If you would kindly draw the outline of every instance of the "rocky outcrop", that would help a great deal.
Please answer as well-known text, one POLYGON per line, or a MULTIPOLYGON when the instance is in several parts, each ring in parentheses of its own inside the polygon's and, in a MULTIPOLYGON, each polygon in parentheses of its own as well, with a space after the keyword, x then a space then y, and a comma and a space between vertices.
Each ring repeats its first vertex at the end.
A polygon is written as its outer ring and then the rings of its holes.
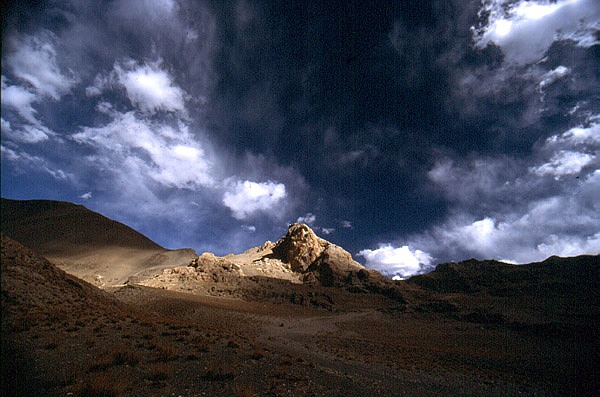
POLYGON ((292 270, 296 272, 304 273, 309 267, 324 251, 331 244, 325 240, 318 237, 307 225, 299 223, 294 223, 289 226, 287 234, 283 238, 279 240, 273 248, 273 256, 285 262, 290 264, 292 270))
POLYGON ((304 282, 317 282, 324 286, 337 286, 346 285, 354 279, 362 271, 367 271, 364 267, 357 262, 353 260, 351 255, 340 247, 331 243, 310 265, 306 270, 304 277, 304 282))
POLYGON ((317 236, 311 228, 305 224, 294 223, 289 226, 287 234, 278 241, 272 249, 272 257, 290 265, 291 270, 302 275, 302 283, 317 284, 328 287, 339 286, 345 286, 354 279, 362 280, 357 278, 359 271, 368 272, 363 266, 354 260, 350 254, 342 248, 317 236))
POLYGON ((280 239, 273 249, 273 255, 281 260, 290 264, 293 270, 302 274, 302 280, 304 284, 315 284, 327 287, 342 287, 354 292, 371 292, 384 295, 399 302, 405 302, 399 288, 391 281, 376 271, 367 269, 352 258, 351 254, 342 248, 319 237, 305 224, 295 223, 289 226, 287 235, 280 239))
POLYGON ((289 226, 287 233, 275 243, 268 241, 241 254, 230 254, 219 258, 211 253, 204 253, 190 262, 189 266, 163 270, 161 274, 155 274, 152 278, 138 281, 142 284, 155 287, 220 296, 226 296, 250 298, 262 297, 290 299, 293 303, 316 305, 314 295, 299 299, 297 288, 302 284, 316 286, 344 288, 352 292, 363 293, 372 292, 384 295, 398 301, 403 301, 402 295, 394 283, 376 271, 367 269, 352 258, 351 254, 342 248, 319 237, 306 224, 294 223, 289 226))
POLYGON ((222 257, 218 257, 211 253, 204 253, 190 263, 190 267, 195 268, 196 273, 204 275, 207 278, 212 278, 215 282, 222 281, 229 281, 233 278, 238 278, 244 276, 240 266, 222 257))

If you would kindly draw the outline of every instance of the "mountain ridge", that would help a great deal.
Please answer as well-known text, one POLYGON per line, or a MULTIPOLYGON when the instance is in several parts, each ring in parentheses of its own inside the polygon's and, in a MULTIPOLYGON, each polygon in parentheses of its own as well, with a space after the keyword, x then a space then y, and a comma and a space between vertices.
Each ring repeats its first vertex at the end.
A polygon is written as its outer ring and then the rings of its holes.
MULTIPOLYGON (((335 287, 363 293, 371 292, 384 295, 400 303, 405 303, 400 286, 376 271, 368 269, 352 259, 351 255, 342 248, 319 237, 306 224, 294 223, 289 225, 287 233, 275 243, 268 241, 241 254, 230 254, 220 257, 208 252, 203 253, 185 266, 162 270, 159 274, 145 274, 141 277, 130 278, 128 283, 179 291, 224 297, 240 297, 245 299, 282 298, 292 300, 299 292, 297 286, 315 286, 327 288, 335 287)), ((302 302, 311 300, 302 298, 302 302)))
MULTIPOLYGON (((586 255, 570 258, 551 257, 542 262, 524 265, 472 260, 439 265, 433 272, 396 282, 355 262, 347 251, 318 237, 307 225, 295 223, 280 240, 221 257, 206 252, 181 261, 182 266, 172 266, 159 257, 170 252, 88 244, 82 248, 118 258, 111 266, 122 267, 123 256, 137 252, 145 255, 135 269, 128 268, 126 283, 101 290, 73 275, 78 266, 68 265, 69 274, 16 241, 2 235, 2 379, 21 380, 26 395, 92 395, 94 382, 109 395, 164 395, 187 390, 215 395, 236 395, 241 383, 260 393, 288 395, 292 383, 294 395, 367 395, 387 394, 452 395, 468 393, 475 395, 595 395, 595 362, 598 356, 597 327, 600 316, 599 255, 586 255), (126 383, 114 392, 112 387, 125 379, 126 383)), ((26 228, 27 224, 49 221, 42 210, 23 216, 23 231, 39 231, 40 227, 26 228)), ((75 214, 87 214, 87 209, 75 208, 75 214)), ((3 210, 3 228, 8 222, 3 210)), ((74 207, 61 205, 68 212, 74 207)))
POLYGON ((197 254, 191 249, 167 250, 147 237, 128 226, 89 209, 84 206, 67 202, 48 200, 15 200, 3 198, 0 200, 1 220, 1 231, 9 237, 28 247, 57 265, 61 269, 97 286, 106 286, 123 284, 131 275, 149 268, 176 266, 189 262, 197 254))

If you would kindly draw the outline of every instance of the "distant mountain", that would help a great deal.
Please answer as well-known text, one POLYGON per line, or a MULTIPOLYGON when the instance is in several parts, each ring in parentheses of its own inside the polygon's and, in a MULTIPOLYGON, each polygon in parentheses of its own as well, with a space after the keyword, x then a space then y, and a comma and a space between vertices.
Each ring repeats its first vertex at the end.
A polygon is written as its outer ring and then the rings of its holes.
POLYGON ((597 327, 600 320, 600 255, 583 255, 569 258, 551 257, 542 262, 520 265, 515 265, 494 261, 479 261, 473 259, 458 263, 447 263, 438 265, 435 271, 425 275, 415 276, 405 281, 410 286, 418 286, 422 292, 429 295, 433 303, 422 305, 418 309, 429 311, 444 312, 453 317, 466 321, 506 326, 532 334, 560 336, 575 335, 582 340, 597 340, 597 327))
POLYGON ((576 290, 588 289, 597 287, 600 282, 600 255, 584 255, 570 258, 551 257, 542 262, 519 265, 514 265, 492 260, 481 261, 473 259, 457 263, 449 263, 439 264, 433 272, 427 274, 415 276, 407 280, 408 283, 418 285, 426 289, 446 293, 472 293, 485 292, 498 295, 545 289, 551 290, 560 285, 563 290, 567 285, 576 290))
POLYGON ((2 233, 34 250, 69 273, 97 285, 111 285, 123 283, 130 276, 149 268, 170 267, 186 264, 197 255, 192 249, 176 250, 167 250, 140 233, 125 225, 90 210, 83 206, 65 202, 42 200, 21 201, 1 198, 1 227, 2 233))
POLYGON ((351 255, 342 248, 317 236, 311 228, 302 223, 294 223, 289 226, 287 233, 275 243, 268 241, 241 254, 218 257, 211 253, 204 253, 192 261, 189 265, 171 269, 165 269, 159 274, 146 273, 129 281, 148 286, 215 296, 231 296, 252 299, 289 300, 303 304, 310 303, 328 307, 327 287, 343 288, 357 293, 378 293, 401 303, 405 302, 400 287, 392 281, 374 270, 367 269, 353 259, 351 255), (318 296, 309 290, 315 287, 324 287, 318 296))

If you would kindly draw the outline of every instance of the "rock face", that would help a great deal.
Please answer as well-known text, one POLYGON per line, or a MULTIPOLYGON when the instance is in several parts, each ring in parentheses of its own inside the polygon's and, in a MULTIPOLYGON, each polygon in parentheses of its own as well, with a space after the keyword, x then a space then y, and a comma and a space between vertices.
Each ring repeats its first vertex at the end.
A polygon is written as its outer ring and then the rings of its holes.
POLYGON ((320 255, 307 269, 304 279, 305 282, 317 282, 324 286, 338 286, 353 283, 354 279, 361 280, 367 279, 368 270, 352 259, 352 257, 349 253, 338 246, 331 244, 320 255))
POLYGON ((305 224, 295 223, 289 226, 287 234, 277 242, 273 250, 273 256, 285 263, 289 263, 292 270, 303 275, 302 279, 304 283, 317 284, 328 287, 339 286, 345 286, 369 279, 370 271, 354 260, 350 254, 342 248, 319 237, 305 224))
POLYGON ((275 243, 268 241, 258 247, 252 248, 241 254, 218 257, 211 253, 204 253, 195 259, 186 267, 166 269, 150 278, 138 282, 148 286, 219 296, 226 296, 250 298, 275 296, 280 298, 286 296, 294 303, 308 301, 317 301, 326 306, 330 304, 322 299, 300 294, 296 287, 303 285, 345 288, 354 292, 372 292, 387 296, 397 301, 403 301, 402 295, 393 282, 374 270, 367 269, 352 259, 352 255, 342 248, 319 237, 306 224, 294 223, 289 226, 287 233, 275 243))
POLYGON ((318 237, 307 225, 299 223, 294 223, 289 226, 287 234, 281 239, 277 243, 273 249, 274 256, 283 261, 289 263, 293 271, 302 273, 306 271, 309 267, 331 244, 325 240, 318 237))

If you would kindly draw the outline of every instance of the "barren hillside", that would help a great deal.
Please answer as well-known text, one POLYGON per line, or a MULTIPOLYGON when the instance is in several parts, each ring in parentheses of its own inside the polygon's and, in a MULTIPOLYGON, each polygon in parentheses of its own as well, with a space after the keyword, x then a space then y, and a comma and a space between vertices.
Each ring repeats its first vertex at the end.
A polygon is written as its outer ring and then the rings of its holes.
POLYGON ((168 250, 163 248, 138 232, 123 224, 105 217, 82 206, 64 202, 41 200, 18 201, 2 198, 1 205, 2 233, 26 245, 50 260, 64 270, 80 278, 99 286, 121 284, 130 276, 148 268, 171 267, 185 264, 195 257, 195 253, 192 249, 168 250))
MULTIPOLYGON (((356 263, 346 251, 316 236, 305 224, 291 224, 287 234, 275 243, 267 242, 242 254, 219 257, 206 253, 173 267, 162 261, 157 267, 136 265, 137 273, 128 273, 128 285, 101 290, 55 267, 52 263, 7 237, 2 236, 2 354, 3 392, 13 391, 18 395, 192 396, 203 395, 227 396, 452 395, 496 396, 517 395, 595 395, 598 385, 595 370, 600 346, 597 335, 600 255, 549 259, 544 262, 518 266, 492 261, 469 261, 439 265, 434 272, 404 281, 392 281, 356 263)), ((48 238, 29 233, 28 238, 61 247, 67 253, 106 250, 112 239, 96 239, 92 232, 89 242, 55 232, 48 238)), ((13 225, 23 219, 69 229, 74 206, 67 204, 59 221, 41 221, 49 211, 51 219, 62 205, 51 204, 13 218, 13 225)), ((114 241, 135 241, 117 247, 169 254, 154 248, 133 232, 130 236, 115 236, 114 241)), ((14 229, 28 230, 26 222, 14 229)), ((132 232, 118 227, 105 230, 132 232)), ((116 267, 120 253, 114 251, 116 267)))

